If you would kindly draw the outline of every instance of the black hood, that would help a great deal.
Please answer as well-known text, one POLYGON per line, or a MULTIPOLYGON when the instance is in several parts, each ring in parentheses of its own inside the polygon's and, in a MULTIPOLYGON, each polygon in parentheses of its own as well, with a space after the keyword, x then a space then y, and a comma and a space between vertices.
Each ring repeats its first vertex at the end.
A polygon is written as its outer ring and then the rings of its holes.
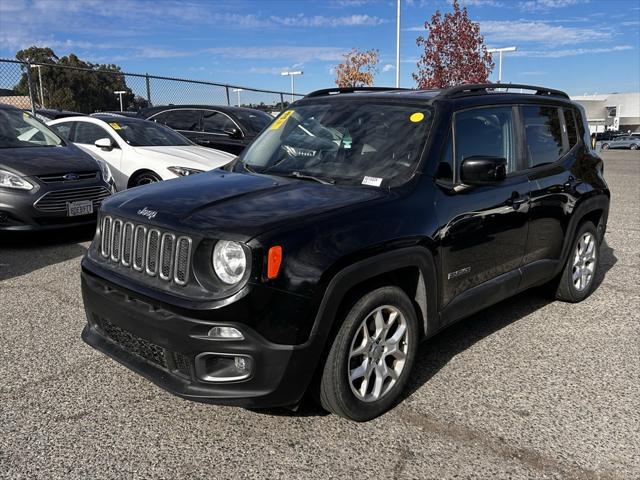
POLYGON ((103 210, 128 217, 142 223, 146 222, 176 230, 188 230, 212 234, 222 233, 248 239, 274 228, 313 217, 326 212, 386 196, 386 190, 360 186, 326 185, 311 181, 245 173, 232 173, 220 170, 135 188, 116 194, 103 204, 103 210), (149 211, 157 212, 150 221, 144 215, 137 213, 145 208, 149 211))
POLYGON ((97 171, 99 168, 95 160, 89 154, 72 145, 64 146, 33 147, 17 148, 0 148, 0 169, 7 169, 21 176, 47 175, 65 173, 72 173, 91 171, 97 171))

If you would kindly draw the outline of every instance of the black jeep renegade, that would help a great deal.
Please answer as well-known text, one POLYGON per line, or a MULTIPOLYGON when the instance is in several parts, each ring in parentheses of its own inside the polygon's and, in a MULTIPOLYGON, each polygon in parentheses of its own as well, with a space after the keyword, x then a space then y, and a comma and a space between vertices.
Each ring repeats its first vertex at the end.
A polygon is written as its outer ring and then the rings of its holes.
POLYGON ((368 420, 386 411, 399 400, 415 359, 419 343, 457 320, 533 286, 550 284, 558 300, 580 302, 593 291, 611 196, 603 177, 603 163, 591 148, 583 110, 559 90, 519 85, 467 85, 438 91, 379 89, 337 89, 318 91, 291 105, 231 164, 223 169, 125 191, 104 202, 95 239, 82 263, 82 287, 88 322, 82 334, 86 342, 173 393, 192 400, 249 407, 295 406, 309 390, 327 410, 354 420, 368 420))

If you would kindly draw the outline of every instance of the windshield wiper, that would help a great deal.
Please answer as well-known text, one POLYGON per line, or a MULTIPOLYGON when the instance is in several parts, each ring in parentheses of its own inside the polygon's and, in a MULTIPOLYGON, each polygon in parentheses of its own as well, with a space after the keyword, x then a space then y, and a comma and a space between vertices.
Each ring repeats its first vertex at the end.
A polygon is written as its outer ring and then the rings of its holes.
POLYGON ((293 171, 289 174, 281 175, 287 177, 292 177, 300 179, 306 179, 316 181, 322 184, 331 185, 335 184, 335 180, 330 178, 324 178, 306 174, 301 172, 293 171))

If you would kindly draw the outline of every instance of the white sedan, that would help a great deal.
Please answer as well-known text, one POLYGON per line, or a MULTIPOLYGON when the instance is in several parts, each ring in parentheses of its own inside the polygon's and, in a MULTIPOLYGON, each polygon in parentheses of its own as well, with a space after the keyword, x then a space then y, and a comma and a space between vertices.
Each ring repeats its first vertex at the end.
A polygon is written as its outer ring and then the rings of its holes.
POLYGON ((94 156, 102 159, 109 165, 117 190, 193 174, 221 167, 233 160, 235 156, 226 152, 196 145, 182 135, 163 125, 143 119, 105 115, 92 117, 86 116, 68 117, 48 122, 49 126, 58 133, 94 156))

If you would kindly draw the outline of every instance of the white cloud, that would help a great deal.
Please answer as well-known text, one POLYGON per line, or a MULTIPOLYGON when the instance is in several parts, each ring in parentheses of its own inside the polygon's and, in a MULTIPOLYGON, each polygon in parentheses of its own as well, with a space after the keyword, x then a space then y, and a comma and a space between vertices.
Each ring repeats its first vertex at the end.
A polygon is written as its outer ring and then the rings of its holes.
POLYGON ((304 28, 311 27, 328 27, 351 26, 375 26, 387 22, 387 20, 374 16, 365 15, 352 15, 339 17, 315 16, 307 16, 300 14, 292 17, 280 17, 272 16, 268 19, 275 24, 283 26, 304 28))
POLYGON ((537 58, 560 58, 572 56, 587 55, 592 55, 622 51, 632 50, 635 48, 630 45, 619 45, 619 46, 595 48, 580 48, 556 50, 526 50, 514 52, 510 55, 515 56, 537 58))
POLYGON ((527 0, 520 2, 519 7, 522 10, 530 12, 543 11, 559 8, 562 8, 588 2, 588 0, 527 0))
POLYGON ((388 72, 392 70, 395 70, 395 66, 391 64, 385 64, 382 69, 382 72, 388 72))
POLYGON ((519 20, 517 21, 480 21, 480 31, 485 37, 485 42, 497 43, 508 42, 537 42, 552 45, 559 45, 576 44, 594 41, 601 41, 610 39, 612 35, 611 31, 590 28, 567 27, 559 25, 551 25, 546 22, 519 20))
POLYGON ((294 62, 307 62, 315 60, 324 61, 332 61, 341 60, 345 49, 334 47, 310 46, 273 46, 271 47, 246 47, 242 48, 230 47, 216 47, 205 49, 200 53, 207 53, 227 58, 258 59, 272 60, 275 59, 280 60, 287 59, 294 62))

